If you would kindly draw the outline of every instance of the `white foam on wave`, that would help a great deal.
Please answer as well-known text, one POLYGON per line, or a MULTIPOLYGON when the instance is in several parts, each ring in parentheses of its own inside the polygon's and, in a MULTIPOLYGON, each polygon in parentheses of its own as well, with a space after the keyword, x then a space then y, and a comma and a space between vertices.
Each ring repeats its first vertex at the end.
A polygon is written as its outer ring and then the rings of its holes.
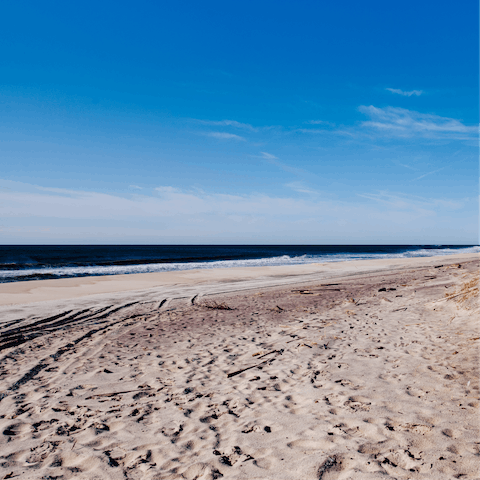
POLYGON ((118 266, 84 266, 28 269, 0 271, 0 281, 12 281, 17 277, 49 275, 59 277, 92 276, 144 273, 205 269, 241 267, 253 267, 309 264, 322 262, 336 262, 369 259, 427 257, 465 253, 480 253, 480 246, 462 248, 446 248, 413 250, 400 253, 346 253, 315 255, 304 255, 291 257, 287 255, 265 258, 202 262, 145 264, 118 266))

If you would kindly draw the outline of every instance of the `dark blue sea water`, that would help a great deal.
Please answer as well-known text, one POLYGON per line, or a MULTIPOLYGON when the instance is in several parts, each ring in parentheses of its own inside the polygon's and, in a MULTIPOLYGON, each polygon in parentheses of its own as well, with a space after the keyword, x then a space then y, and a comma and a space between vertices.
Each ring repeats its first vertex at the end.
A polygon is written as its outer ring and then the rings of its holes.
POLYGON ((123 245, 93 246, 80 245, 78 246, 0 246, 0 283, 20 281, 98 275, 109 275, 209 268, 244 267, 286 265, 382 258, 398 258, 445 255, 457 253, 480 252, 480 246, 411 246, 391 245, 351 246, 339 245, 271 246, 267 245, 251 246, 178 246, 173 245, 159 246, 127 246, 123 245))

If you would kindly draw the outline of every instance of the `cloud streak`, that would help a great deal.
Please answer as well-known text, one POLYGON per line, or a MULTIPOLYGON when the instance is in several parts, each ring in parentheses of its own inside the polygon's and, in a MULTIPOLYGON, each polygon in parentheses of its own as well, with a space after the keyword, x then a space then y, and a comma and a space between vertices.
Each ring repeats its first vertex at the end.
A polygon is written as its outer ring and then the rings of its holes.
POLYGON ((4 228, 2 232, 4 242, 31 242, 33 233, 38 240, 55 241, 66 239, 75 242, 90 242, 100 238, 112 241, 129 241, 182 242, 253 242, 264 241, 301 242, 352 243, 366 241, 389 242, 393 234, 398 241, 432 243, 450 240, 467 225, 471 225, 472 235, 476 235, 475 220, 467 222, 457 213, 463 204, 446 200, 414 198, 386 192, 362 194, 363 202, 354 198, 348 201, 324 199, 302 183, 291 182, 287 187, 305 195, 298 197, 285 193, 279 196, 255 193, 241 195, 180 189, 166 185, 157 187, 153 194, 116 195, 98 192, 42 187, 14 182, 0 181, 7 188, 0 190, 0 214, 4 228), (425 238, 425 230, 430 224, 432 238, 425 238), (435 228, 435 224, 446 231, 443 237, 435 228))
POLYGON ((381 191, 377 193, 372 193, 356 194, 360 197, 375 201, 391 207, 396 210, 405 210, 414 211, 420 214, 424 214, 429 215, 439 208, 444 208, 450 210, 456 210, 461 209, 464 205, 464 201, 455 201, 442 199, 428 198, 412 195, 407 195, 399 193, 393 193, 386 191, 381 191))
POLYGON ((262 158, 270 160, 279 159, 276 156, 267 152, 261 152, 262 158))
POLYGON ((442 168, 432 171, 426 173, 414 179, 414 181, 419 180, 427 176, 441 171, 445 169, 447 167, 442 167, 442 168))
POLYGON ((312 120, 304 122, 305 124, 314 125, 333 125, 331 122, 322 120, 312 120))
POLYGON ((304 128, 296 129, 295 132, 308 134, 319 135, 332 134, 342 136, 351 137, 355 137, 356 133, 350 129, 346 128, 336 129, 324 129, 314 128, 310 129, 304 128))
MULTIPOLYGON (((124 219, 141 217, 149 219, 174 217, 178 215, 193 215, 206 214, 227 215, 232 213, 242 215, 281 215, 318 214, 324 216, 326 212, 346 214, 350 209, 355 208, 356 202, 299 199, 286 196, 272 196, 260 193, 253 193, 244 195, 217 193, 181 189, 167 185, 156 187, 154 195, 136 194, 125 196, 96 192, 56 188, 48 188, 8 181, 13 187, 0 191, 0 213, 3 218, 38 216, 43 217, 101 219, 113 217, 124 219)), ((405 196, 402 205, 407 208, 412 208, 418 204, 434 206, 440 205, 439 201, 405 196)), ((360 194, 365 198, 387 202, 401 197, 387 192, 376 194, 360 194)), ((301 182, 291 182, 285 186, 306 193, 318 193, 301 182)), ((453 205, 449 202, 443 205, 453 205)))
POLYGON ((316 176, 300 168, 292 167, 282 162, 274 155, 267 152, 261 152, 261 156, 258 157, 265 160, 269 163, 275 166, 288 173, 303 177, 308 176, 316 176))
POLYGON ((386 90, 392 92, 390 93, 398 94, 400 95, 409 97, 414 96, 419 96, 423 94, 424 92, 421 90, 417 90, 405 91, 400 89, 390 88, 386 88, 386 90))
POLYGON ((246 141, 246 138, 243 137, 238 135, 225 132, 207 132, 203 134, 206 136, 211 137, 222 140, 229 140, 246 141))
POLYGON ((359 111, 371 119, 360 124, 362 128, 381 133, 387 136, 400 137, 420 137, 434 139, 467 140, 473 140, 478 138, 478 126, 468 126, 456 119, 430 114, 426 114, 414 111, 396 107, 390 107, 378 108, 371 105, 369 106, 360 106, 359 111))
POLYGON ((298 181, 293 181, 295 182, 290 182, 284 185, 287 187, 298 193, 306 194, 311 195, 317 195, 320 193, 316 190, 312 189, 305 184, 304 182, 298 181))

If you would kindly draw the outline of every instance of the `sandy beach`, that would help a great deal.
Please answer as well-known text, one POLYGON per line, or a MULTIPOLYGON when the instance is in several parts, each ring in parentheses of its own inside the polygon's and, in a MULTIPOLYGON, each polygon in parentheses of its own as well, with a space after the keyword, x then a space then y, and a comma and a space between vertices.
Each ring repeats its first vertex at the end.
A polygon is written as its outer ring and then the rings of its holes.
POLYGON ((479 254, 465 254, 441 257, 377 260, 281 267, 236 268, 20 282, 0 285, 0 478, 39 479, 323 479, 479 479, 480 464, 479 405, 479 254))

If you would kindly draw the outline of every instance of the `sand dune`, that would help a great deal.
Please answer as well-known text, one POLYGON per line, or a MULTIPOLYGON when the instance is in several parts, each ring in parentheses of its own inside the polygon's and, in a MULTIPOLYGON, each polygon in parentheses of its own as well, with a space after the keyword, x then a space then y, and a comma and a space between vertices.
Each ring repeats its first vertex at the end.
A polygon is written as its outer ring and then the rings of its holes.
POLYGON ((171 479, 426 479, 479 478, 478 290, 479 255, 453 257, 320 265, 299 269, 240 269, 236 272, 185 272, 161 279, 157 273, 145 278, 79 279, 1 286, 0 361, 0 478, 171 479))

